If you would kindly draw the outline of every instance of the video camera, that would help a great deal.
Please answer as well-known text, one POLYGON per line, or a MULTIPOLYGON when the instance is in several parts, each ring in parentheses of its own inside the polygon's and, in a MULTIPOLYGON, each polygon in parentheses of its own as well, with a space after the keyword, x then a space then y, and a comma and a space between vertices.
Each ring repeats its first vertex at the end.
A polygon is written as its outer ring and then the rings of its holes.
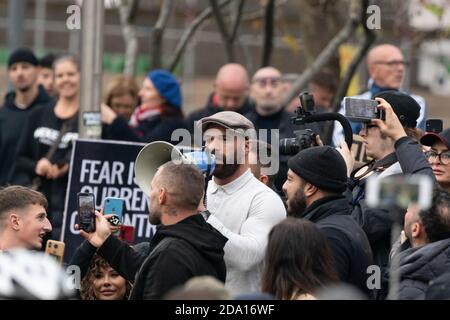
MULTIPOLYGON (((314 100, 313 96, 307 92, 304 92, 299 95, 300 104, 295 111, 296 115, 290 120, 296 125, 303 125, 307 123, 330 121, 338 121, 342 126, 344 130, 345 140, 350 149, 353 141, 351 125, 344 116, 338 113, 334 113, 330 112, 318 114, 315 113, 314 100)), ((300 130, 294 131, 295 137, 291 138, 280 139, 280 154, 287 155, 294 155, 300 151, 316 145, 316 135, 311 129, 300 130)))

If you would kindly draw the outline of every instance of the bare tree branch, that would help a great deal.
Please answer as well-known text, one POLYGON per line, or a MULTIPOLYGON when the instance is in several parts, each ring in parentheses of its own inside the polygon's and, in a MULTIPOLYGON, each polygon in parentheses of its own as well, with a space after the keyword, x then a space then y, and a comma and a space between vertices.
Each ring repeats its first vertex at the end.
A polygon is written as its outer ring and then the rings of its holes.
POLYGON ((135 28, 134 22, 138 6, 139 0, 124 0, 118 8, 122 30, 123 37, 125 42, 125 64, 123 73, 126 75, 133 76, 136 70, 136 62, 138 50, 138 43, 136 27, 135 28))
POLYGON ((217 0, 209 0, 211 8, 217 24, 220 33, 224 42, 228 61, 231 62, 235 61, 235 58, 233 46, 227 29, 219 7, 216 1, 217 0))
POLYGON ((174 4, 174 0, 164 0, 164 1, 161 7, 160 14, 156 23, 152 30, 151 39, 152 46, 151 53, 151 69, 160 68, 162 65, 161 61, 162 51, 162 43, 163 33, 167 25, 168 19, 173 8, 174 4))
MULTIPOLYGON (((167 68, 169 71, 173 71, 178 63, 189 41, 195 33, 200 26, 202 24, 211 17, 212 13, 212 9, 213 8, 209 7, 202 11, 202 12, 191 24, 188 29, 185 30, 179 42, 178 43, 174 53, 167 68)), ((230 4, 233 0, 223 0, 218 6, 222 8, 230 4)))
MULTIPOLYGON (((345 73, 343 77, 341 78, 339 86, 335 94, 332 105, 333 107, 333 112, 338 112, 341 106, 341 102, 344 97, 345 96, 353 76, 369 49, 376 39, 376 36, 373 30, 369 29, 366 22, 368 17, 367 14, 367 8, 369 4, 369 0, 361 0, 360 15, 360 23, 363 27, 364 31, 364 40, 347 68, 345 73)), ((323 141, 326 143, 330 143, 332 138, 333 126, 334 122, 328 122, 324 127, 324 137, 323 141)))
POLYGON ((361 62, 368 51, 373 42, 375 41, 376 37, 375 33, 370 29, 367 26, 366 22, 368 17, 366 10, 369 4, 369 0, 362 0, 361 3, 360 23, 363 27, 364 31, 364 40, 360 46, 357 53, 356 53, 348 67, 344 75, 340 80, 340 84, 334 98, 333 104, 334 112, 339 111, 341 102, 345 95, 347 91, 352 78, 357 68, 361 62))
POLYGON ((237 9, 234 15, 234 20, 231 34, 230 35, 229 41, 233 43, 235 41, 241 20, 244 6, 245 4, 245 0, 240 0, 238 4, 237 9))
POLYGON ((264 30, 263 50, 262 55, 261 67, 269 66, 270 65, 272 49, 273 49, 273 44, 274 24, 275 4, 275 0, 269 0, 267 4, 265 9, 264 30))
POLYGON ((322 67, 326 65, 328 61, 332 58, 340 45, 349 39, 356 29, 359 23, 359 16, 351 13, 351 17, 343 28, 328 44, 322 51, 317 58, 310 67, 306 69, 294 83, 292 87, 285 97, 283 101, 283 105, 288 105, 290 101, 299 94, 304 87, 307 83, 322 67))

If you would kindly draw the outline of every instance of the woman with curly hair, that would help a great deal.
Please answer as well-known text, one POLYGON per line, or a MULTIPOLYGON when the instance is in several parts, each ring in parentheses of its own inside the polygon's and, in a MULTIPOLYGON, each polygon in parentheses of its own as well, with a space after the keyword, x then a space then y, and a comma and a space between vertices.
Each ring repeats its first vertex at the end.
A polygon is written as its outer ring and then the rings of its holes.
POLYGON ((131 284, 118 274, 104 259, 97 255, 95 255, 87 272, 81 283, 80 294, 82 300, 126 300, 128 297, 131 290, 131 284))

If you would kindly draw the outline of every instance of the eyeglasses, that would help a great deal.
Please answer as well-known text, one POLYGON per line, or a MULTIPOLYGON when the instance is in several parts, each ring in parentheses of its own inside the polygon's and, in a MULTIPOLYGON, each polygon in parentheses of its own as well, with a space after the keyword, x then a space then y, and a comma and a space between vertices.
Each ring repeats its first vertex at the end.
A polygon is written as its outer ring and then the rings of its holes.
POLYGON ((258 78, 253 80, 252 82, 257 84, 262 87, 269 85, 273 87, 276 87, 280 85, 281 83, 281 78, 279 77, 274 77, 272 78, 268 77, 266 78, 258 78))
POLYGON ((439 158, 440 163, 444 165, 446 165, 450 164, 450 150, 447 150, 440 153, 438 153, 432 150, 425 152, 425 155, 429 162, 433 162, 437 159, 439 158))
POLYGON ((378 126, 373 124, 367 123, 366 122, 363 126, 363 131, 364 129, 365 134, 367 134, 369 129, 377 127, 378 126))
POLYGON ((399 60, 396 60, 392 61, 378 61, 373 63, 378 64, 382 64, 388 66, 390 68, 394 67, 395 66, 400 66, 400 65, 405 67, 409 66, 409 62, 407 61, 399 60))

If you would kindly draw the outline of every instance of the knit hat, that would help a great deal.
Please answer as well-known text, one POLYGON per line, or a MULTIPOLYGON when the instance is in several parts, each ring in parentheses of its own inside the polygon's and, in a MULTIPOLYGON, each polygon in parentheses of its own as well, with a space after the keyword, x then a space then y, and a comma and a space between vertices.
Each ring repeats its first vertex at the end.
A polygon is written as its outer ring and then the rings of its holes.
POLYGON ((182 97, 179 84, 175 77, 170 73, 161 69, 157 69, 159 70, 154 70, 150 72, 147 76, 151 81, 161 96, 166 100, 168 104, 181 110, 182 102, 182 97))
POLYGON ((374 98, 378 97, 382 98, 388 102, 392 107, 395 113, 404 127, 415 128, 417 125, 417 120, 420 115, 420 106, 415 99, 408 95, 399 91, 389 90, 391 91, 383 91, 375 95, 374 98))
POLYGON ((14 63, 24 62, 28 63, 34 66, 38 66, 39 62, 37 58, 31 50, 27 48, 20 48, 16 50, 10 55, 10 56, 8 60, 8 70, 14 63))
POLYGON ((304 149, 288 160, 288 167, 296 174, 306 181, 320 189, 332 192, 341 193, 346 190, 347 176, 347 171, 346 164, 343 158, 337 150, 329 146, 318 146, 304 149))
POLYGON ((450 148, 450 129, 446 129, 446 130, 440 133, 441 134, 432 133, 434 132, 427 133, 421 137, 420 142, 422 145, 429 146, 431 147, 434 143, 439 142, 439 141, 443 143, 448 147, 446 148, 450 148))

